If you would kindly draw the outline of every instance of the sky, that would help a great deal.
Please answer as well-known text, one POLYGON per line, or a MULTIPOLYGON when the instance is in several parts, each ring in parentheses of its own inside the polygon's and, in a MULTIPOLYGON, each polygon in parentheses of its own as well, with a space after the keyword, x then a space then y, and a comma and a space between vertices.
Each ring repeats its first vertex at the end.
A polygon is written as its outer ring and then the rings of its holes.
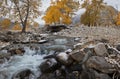
MULTIPOLYGON (((35 20, 40 24, 44 24, 45 23, 41 18, 43 17, 44 13, 46 10, 50 5, 50 0, 42 0, 42 6, 40 8, 42 12, 43 10, 43 14, 35 20)), ((105 3, 107 3, 107 5, 111 5, 112 6, 118 10, 120 11, 120 0, 104 0, 105 3)), ((83 14, 85 10, 82 9, 78 11, 77 10, 76 15, 81 14, 83 14)), ((78 0, 80 1, 82 0, 78 0)))

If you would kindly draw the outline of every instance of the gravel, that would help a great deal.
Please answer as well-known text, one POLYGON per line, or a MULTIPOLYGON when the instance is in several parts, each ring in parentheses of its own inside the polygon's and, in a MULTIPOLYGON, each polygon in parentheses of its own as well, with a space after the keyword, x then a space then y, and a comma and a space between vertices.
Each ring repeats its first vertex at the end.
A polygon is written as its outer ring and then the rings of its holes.
POLYGON ((110 43, 115 45, 116 44, 120 43, 120 27, 114 27, 116 26, 112 27, 113 26, 109 27, 106 27, 108 26, 104 27, 100 26, 101 27, 94 27, 82 26, 79 26, 75 27, 70 27, 69 29, 65 29, 57 33, 57 35, 65 36, 72 37, 78 37, 87 38, 87 39, 83 41, 88 41, 96 39, 98 40, 103 39, 109 40, 110 43))

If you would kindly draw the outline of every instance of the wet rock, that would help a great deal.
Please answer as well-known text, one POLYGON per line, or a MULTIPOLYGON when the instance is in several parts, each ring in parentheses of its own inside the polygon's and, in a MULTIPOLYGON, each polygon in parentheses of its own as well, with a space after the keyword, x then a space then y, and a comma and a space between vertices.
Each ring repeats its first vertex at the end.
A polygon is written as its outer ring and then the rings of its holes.
POLYGON ((86 63, 86 65, 88 68, 92 68, 104 73, 113 73, 115 70, 114 66, 113 66, 109 63, 106 61, 104 57, 95 56, 91 56, 93 57, 90 57, 86 63))
POLYGON ((6 58, 10 58, 11 54, 10 53, 6 53, 2 52, 4 53, 0 52, 0 59, 6 58))
POLYGON ((57 77, 57 78, 56 77, 54 73, 45 73, 47 74, 43 74, 37 79, 59 79, 61 79, 57 77))
POLYGON ((0 59, 0 64, 3 64, 5 61, 5 59, 0 59))
POLYGON ((108 55, 108 53, 106 47, 104 43, 98 43, 94 48, 95 54, 98 56, 104 56, 108 55))
POLYGON ((34 74, 31 70, 27 69, 24 69, 20 70, 14 73, 11 79, 30 79, 31 78, 36 79, 34 74))
POLYGON ((49 73, 53 72, 58 69, 61 65, 60 66, 58 65, 56 60, 53 58, 49 59, 47 59, 47 60, 41 63, 39 67, 42 73, 49 73))
POLYGON ((58 62, 59 62, 63 65, 66 65, 67 66, 72 64, 74 60, 72 59, 70 55, 65 52, 61 52, 63 53, 59 53, 56 57, 58 62))
POLYGON ((69 55, 64 52, 60 53, 56 56, 58 59, 60 61, 64 63, 68 63, 67 62, 69 55))
POLYGON ((7 52, 11 53, 11 55, 22 55, 26 52, 25 51, 23 48, 20 48, 16 49, 12 49, 7 52))

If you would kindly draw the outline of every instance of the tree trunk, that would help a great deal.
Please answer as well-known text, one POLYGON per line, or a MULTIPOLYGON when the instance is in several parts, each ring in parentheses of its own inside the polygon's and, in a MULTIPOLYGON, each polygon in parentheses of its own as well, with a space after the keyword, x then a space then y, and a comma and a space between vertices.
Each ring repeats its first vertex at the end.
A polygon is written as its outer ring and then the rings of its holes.
POLYGON ((22 33, 25 33, 26 31, 26 24, 24 24, 22 29, 22 33))
POLYGON ((29 14, 29 9, 30 5, 29 4, 29 0, 27 0, 28 2, 27 9, 27 13, 23 24, 22 33, 26 32, 27 21, 29 14))

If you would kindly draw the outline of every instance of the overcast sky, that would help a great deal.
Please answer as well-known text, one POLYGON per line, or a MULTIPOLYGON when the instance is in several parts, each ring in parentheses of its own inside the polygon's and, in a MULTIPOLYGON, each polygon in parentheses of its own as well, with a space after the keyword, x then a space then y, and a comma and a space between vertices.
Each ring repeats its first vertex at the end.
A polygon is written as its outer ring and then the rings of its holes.
MULTIPOLYGON (((105 3, 107 3, 107 5, 111 5, 115 8, 120 11, 120 0, 104 0, 105 3)), ((41 11, 45 12, 45 11, 50 5, 50 0, 41 0, 42 1, 42 5, 41 9, 40 7, 41 11)), ((41 24, 44 24, 44 22, 41 18, 43 15, 42 16, 35 20, 41 24)), ((80 10, 76 13, 78 14, 83 13, 84 10, 80 10)), ((80 1, 82 0, 78 0, 80 1)))

